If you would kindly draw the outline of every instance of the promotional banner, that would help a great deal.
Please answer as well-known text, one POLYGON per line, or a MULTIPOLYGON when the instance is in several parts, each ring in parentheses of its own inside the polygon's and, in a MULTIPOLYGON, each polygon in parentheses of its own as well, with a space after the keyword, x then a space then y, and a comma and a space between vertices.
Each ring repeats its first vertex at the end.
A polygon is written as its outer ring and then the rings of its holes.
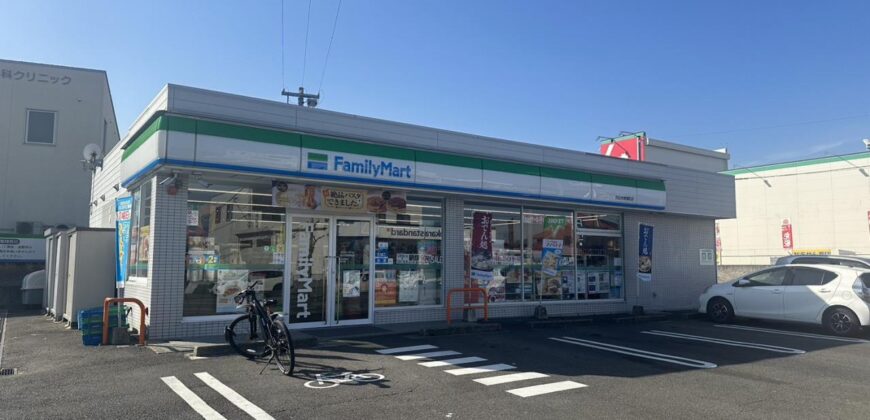
POLYGON ((793 235, 792 226, 788 220, 789 219, 784 219, 781 228, 782 247, 786 250, 789 250, 793 249, 793 235))
POLYGON ((127 276, 128 262, 128 258, 130 246, 130 235, 132 207, 132 197, 116 198, 116 288, 124 288, 127 276))
MULTIPOLYGON (((492 224, 492 213, 484 212, 474 212, 473 217, 471 255, 471 277, 472 283, 467 287, 481 287, 486 289, 493 278, 492 224)), ((470 294, 466 297, 466 301, 470 303, 475 303, 479 302, 479 297, 475 294, 470 294)))
POLYGON ((563 240, 559 239, 544 239, 543 244, 541 260, 543 273, 550 276, 554 276, 558 274, 559 263, 562 255, 563 240))
POLYGON ((650 282, 652 279, 652 274, 653 262, 652 258, 653 244, 653 225, 639 224, 639 249, 638 272, 638 280, 645 282, 650 282))

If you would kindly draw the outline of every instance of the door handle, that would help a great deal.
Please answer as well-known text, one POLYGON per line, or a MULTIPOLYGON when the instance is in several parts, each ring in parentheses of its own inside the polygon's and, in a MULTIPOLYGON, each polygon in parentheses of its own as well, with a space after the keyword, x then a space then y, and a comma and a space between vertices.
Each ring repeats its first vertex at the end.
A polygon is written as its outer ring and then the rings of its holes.
POLYGON ((771 291, 773 292, 771 293, 776 294, 780 294, 782 293, 782 289, 775 289, 771 291))
POLYGON ((822 293, 828 293, 832 291, 829 289, 820 289, 819 292, 822 293))

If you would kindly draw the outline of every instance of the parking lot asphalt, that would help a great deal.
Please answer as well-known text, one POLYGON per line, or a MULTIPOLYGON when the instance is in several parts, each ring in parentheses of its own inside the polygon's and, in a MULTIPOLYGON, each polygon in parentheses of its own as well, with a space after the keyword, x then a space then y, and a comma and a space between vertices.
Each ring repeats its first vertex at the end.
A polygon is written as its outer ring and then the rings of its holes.
POLYGON ((297 370, 293 377, 282 376, 272 365, 259 375, 263 365, 235 355, 192 360, 180 353, 157 354, 148 349, 133 347, 84 348, 77 334, 38 316, 9 318, 3 367, 18 367, 18 374, 0 378, 0 418, 103 418, 119 416, 192 419, 211 418, 615 418, 867 418, 870 408, 867 390, 870 376, 870 338, 841 340, 814 329, 774 323, 745 321, 723 326, 698 319, 630 324, 600 324, 537 329, 513 328, 491 333, 432 337, 414 335, 326 341, 316 347, 297 351, 297 370))

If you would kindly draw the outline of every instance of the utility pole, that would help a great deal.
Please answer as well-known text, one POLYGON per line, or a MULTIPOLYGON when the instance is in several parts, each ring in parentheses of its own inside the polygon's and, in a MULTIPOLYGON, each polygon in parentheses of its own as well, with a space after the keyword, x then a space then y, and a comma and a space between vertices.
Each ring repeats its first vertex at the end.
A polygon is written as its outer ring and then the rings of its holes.
POLYGON ((290 97, 297 97, 297 105, 302 106, 306 105, 307 101, 307 106, 312 108, 316 107, 320 98, 320 94, 306 94, 303 87, 299 87, 298 93, 287 91, 286 89, 282 89, 281 95, 287 97, 287 103, 290 104, 290 97))

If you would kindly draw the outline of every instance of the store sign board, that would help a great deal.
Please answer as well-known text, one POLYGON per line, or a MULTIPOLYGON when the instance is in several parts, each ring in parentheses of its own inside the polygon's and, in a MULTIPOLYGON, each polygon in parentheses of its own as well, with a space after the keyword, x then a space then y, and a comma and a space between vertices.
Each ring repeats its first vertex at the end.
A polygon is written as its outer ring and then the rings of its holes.
POLYGON ((11 235, 0 235, 0 262, 39 262, 45 260, 45 239, 38 237, 32 237, 24 235, 19 236, 11 235))
POLYGON ((622 186, 598 183, 592 183, 592 199, 599 201, 606 201, 629 204, 637 204, 637 187, 622 186))
POLYGON ((406 160, 394 159, 348 153, 302 148, 302 172, 366 179, 385 180, 399 182, 413 183, 415 179, 415 162, 406 160))
POLYGON ((638 161, 645 161, 645 156, 646 136, 645 132, 641 132, 615 138, 604 142, 600 146, 600 153, 605 156, 638 161))

